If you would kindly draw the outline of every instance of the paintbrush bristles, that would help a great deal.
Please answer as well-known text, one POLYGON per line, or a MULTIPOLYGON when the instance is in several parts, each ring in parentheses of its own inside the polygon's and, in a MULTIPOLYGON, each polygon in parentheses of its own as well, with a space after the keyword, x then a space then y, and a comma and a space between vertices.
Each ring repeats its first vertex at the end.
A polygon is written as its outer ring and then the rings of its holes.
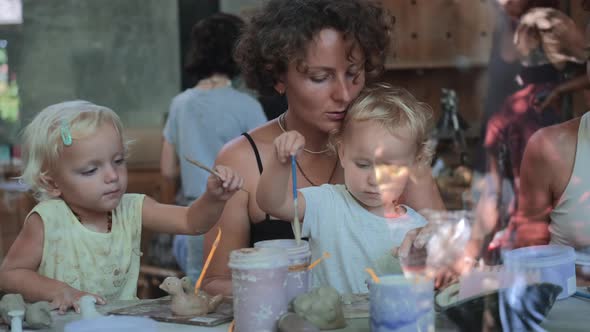
POLYGON ((198 295, 204 277, 214 254, 217 249, 221 236, 222 233, 221 228, 218 228, 218 232, 211 249, 209 254, 206 260, 200 275, 195 285, 195 287, 194 291, 195 295, 198 295))
POLYGON ((328 252, 324 252, 322 256, 321 257, 317 259, 309 265, 307 269, 310 270, 314 268, 317 265, 324 259, 331 257, 331 256, 328 252))
POLYGON ((372 268, 366 268, 365 271, 370 275, 372 279, 375 283, 379 283, 380 281, 379 277, 376 274, 372 268))
POLYGON ((294 235, 296 240, 296 244, 299 245, 301 240, 301 233, 300 222, 298 214, 298 201, 296 198, 294 201, 294 222, 293 226, 294 230, 294 235))

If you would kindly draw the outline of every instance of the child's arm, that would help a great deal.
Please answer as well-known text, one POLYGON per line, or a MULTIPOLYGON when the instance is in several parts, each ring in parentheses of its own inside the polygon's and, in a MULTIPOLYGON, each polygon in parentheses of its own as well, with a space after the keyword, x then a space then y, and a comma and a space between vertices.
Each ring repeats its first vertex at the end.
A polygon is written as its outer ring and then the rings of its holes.
POLYGON ((243 186, 243 179, 234 171, 228 167, 220 166, 216 166, 214 170, 224 179, 222 180, 213 175, 209 176, 207 184, 207 189, 204 194, 192 203, 189 207, 185 207, 165 204, 161 204, 150 198, 146 197, 143 204, 142 213, 142 224, 153 231, 166 233, 179 234, 203 234, 210 230, 217 222, 220 217, 226 203, 233 195, 237 191, 243 186))
POLYGON ((53 309, 59 309, 59 313, 65 313, 71 306, 79 313, 78 301, 80 297, 88 294, 94 296, 100 304, 107 303, 102 297, 75 289, 60 281, 43 276, 37 273, 43 254, 44 229, 42 219, 38 214, 34 213, 26 220, 20 233, 11 247, 0 268, 0 290, 9 293, 20 293, 28 302, 49 301, 53 309))
MULTIPOLYGON (((289 131, 276 138, 274 144, 276 153, 272 155, 261 175, 256 192, 257 202, 261 209, 274 216, 284 220, 293 220, 294 216, 294 203, 292 187, 290 180, 291 176, 291 156, 296 154, 303 149, 305 143, 305 139, 302 135, 295 131, 289 131)), ((298 192, 298 214, 303 220, 305 209, 305 199, 302 193, 298 192)))

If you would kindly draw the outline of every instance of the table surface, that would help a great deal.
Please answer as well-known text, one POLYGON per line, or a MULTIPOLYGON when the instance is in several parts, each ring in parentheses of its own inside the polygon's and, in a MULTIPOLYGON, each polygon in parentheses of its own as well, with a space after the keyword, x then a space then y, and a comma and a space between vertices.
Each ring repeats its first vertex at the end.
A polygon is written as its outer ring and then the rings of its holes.
MULTIPOLYGON (((586 320, 590 314, 590 300, 572 297, 556 302, 547 317, 542 326, 549 331, 588 331, 588 326, 586 320)), ((229 324, 224 324, 214 327, 205 327, 175 324, 158 322, 158 331, 165 332, 223 332, 228 331, 229 324)), ((54 311, 54 323, 52 329, 40 330, 36 331, 63 331, 67 323, 81 319, 81 315, 70 312, 65 315, 58 315, 54 311)), ((346 328, 332 331, 351 332, 369 332, 368 320, 366 319, 350 319, 346 328)), ((106 305, 97 307, 98 311, 102 313, 132 305, 137 304, 139 301, 115 301, 106 305)), ((452 323, 442 316, 437 316, 436 325, 436 331, 456 331, 452 323)), ((139 300, 142 301, 151 301, 149 300, 139 300)))

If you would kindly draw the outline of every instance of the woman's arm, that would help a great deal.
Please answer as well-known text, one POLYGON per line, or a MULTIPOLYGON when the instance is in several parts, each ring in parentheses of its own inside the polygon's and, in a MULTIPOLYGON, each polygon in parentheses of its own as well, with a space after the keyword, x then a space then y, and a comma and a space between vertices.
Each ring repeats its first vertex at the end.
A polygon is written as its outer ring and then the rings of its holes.
POLYGON ((549 243, 549 238, 548 225, 550 221, 550 216, 553 206, 553 196, 551 186, 552 179, 551 175, 554 171, 551 166, 551 162, 546 158, 546 153, 555 149, 552 140, 546 136, 546 130, 541 129, 534 134, 529 140, 524 152, 520 173, 520 182, 518 200, 518 209, 514 217, 511 218, 509 229, 512 232, 514 240, 513 247, 520 247, 545 244, 549 243))
POLYGON ((231 296, 232 292, 232 288, 231 271, 228 265, 231 251, 250 246, 250 222, 248 214, 248 194, 240 192, 229 200, 215 228, 205 234, 204 245, 204 260, 208 257, 217 234, 217 227, 221 230, 222 234, 216 250, 204 277, 202 286, 204 290, 210 294, 222 294, 225 296, 231 296))
MULTIPOLYGON (((544 109, 558 102, 560 98, 563 94, 570 93, 578 90, 585 89, 590 87, 590 81, 587 75, 584 74, 573 78, 560 84, 554 88, 546 99, 541 103, 540 108, 544 109)), ((560 105, 556 105, 557 108, 560 108, 560 105)))
POLYGON ((232 295, 231 269, 228 267, 230 251, 250 246, 250 227, 249 202, 256 201, 256 187, 259 177, 259 173, 252 149, 246 139, 241 137, 229 143, 222 149, 217 158, 216 163, 230 166, 241 174, 244 179, 244 187, 249 193, 242 191, 237 192, 233 197, 228 200, 215 228, 205 234, 204 247, 204 260, 208 257, 217 234, 217 226, 222 232, 220 241, 203 280, 202 288, 210 294, 222 294, 228 296, 232 295))

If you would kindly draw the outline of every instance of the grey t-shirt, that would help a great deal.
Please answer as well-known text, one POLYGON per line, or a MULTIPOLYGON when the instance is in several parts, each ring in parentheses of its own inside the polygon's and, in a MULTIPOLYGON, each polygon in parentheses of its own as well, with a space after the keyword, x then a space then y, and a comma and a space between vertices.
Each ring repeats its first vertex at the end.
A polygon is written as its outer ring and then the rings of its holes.
POLYGON ((402 272, 398 259, 394 258, 391 253, 393 248, 401 245, 405 236, 410 230, 421 227, 427 224, 426 219, 408 206, 404 206, 407 211, 405 215, 395 218, 386 218, 375 215, 362 207, 343 185, 324 184, 318 187, 309 187, 299 190, 305 198, 305 213, 301 236, 309 238, 313 261, 321 257, 325 251, 332 255, 312 270, 312 283, 313 287, 332 286, 342 294, 353 293, 367 293, 368 289, 365 281, 368 277, 364 268, 371 267, 378 275, 397 274, 402 272))
POLYGON ((209 166, 213 166, 216 156, 224 144, 243 133, 251 130, 267 121, 261 106, 254 97, 230 87, 204 90, 193 88, 188 89, 176 96, 172 101, 167 121, 163 133, 164 138, 174 146, 180 162, 180 167, 183 199, 179 203, 184 205, 197 198, 205 191, 208 174, 204 171, 187 162, 184 156, 197 160, 209 166))

